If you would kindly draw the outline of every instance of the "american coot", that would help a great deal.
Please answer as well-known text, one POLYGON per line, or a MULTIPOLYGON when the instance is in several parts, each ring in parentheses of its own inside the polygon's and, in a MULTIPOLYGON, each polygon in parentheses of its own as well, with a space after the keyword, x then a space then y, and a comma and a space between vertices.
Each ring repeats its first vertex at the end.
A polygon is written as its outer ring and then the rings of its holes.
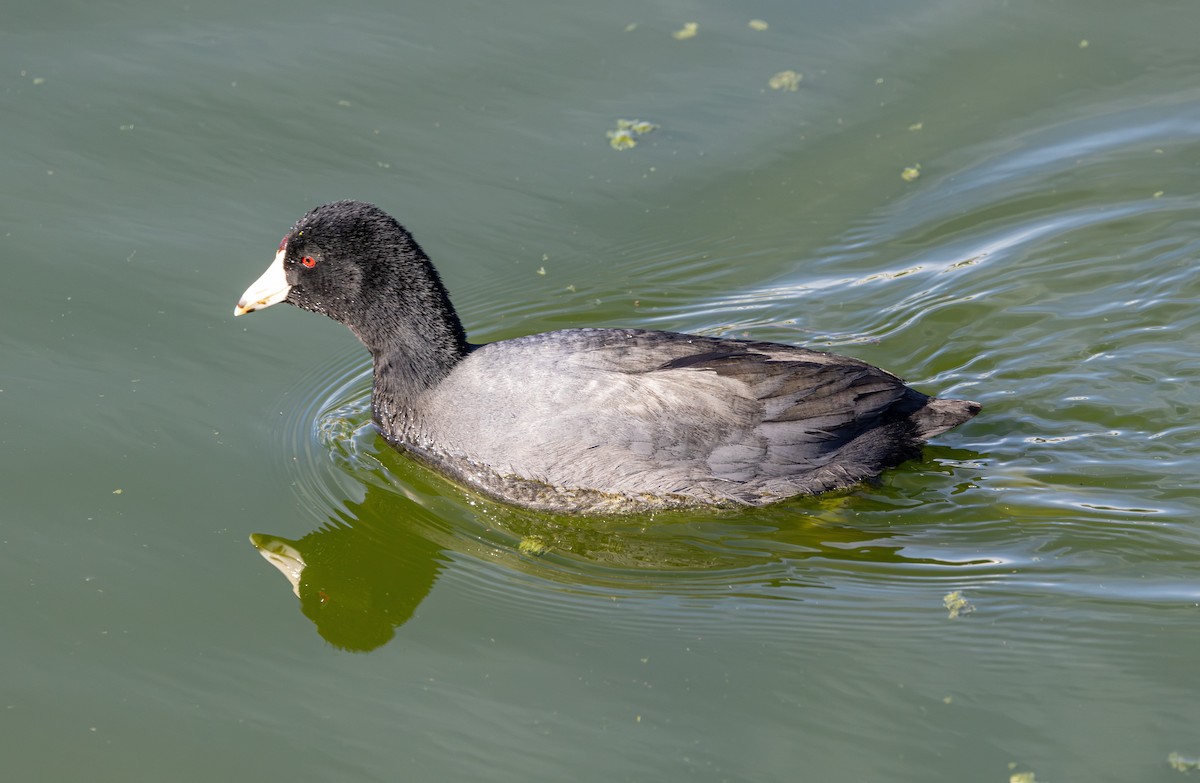
POLYGON ((457 480, 501 501, 541 510, 583 513, 619 513, 700 505, 755 506, 852 485, 919 454, 922 442, 973 417, 982 407, 973 401, 932 398, 906 386, 899 378, 860 360, 788 345, 634 329, 570 329, 480 345, 469 344, 438 273, 408 231, 378 207, 358 201, 341 201, 314 208, 286 234, 269 269, 241 296, 235 316, 286 301, 346 324, 371 353, 374 362, 373 419, 388 442, 457 480))

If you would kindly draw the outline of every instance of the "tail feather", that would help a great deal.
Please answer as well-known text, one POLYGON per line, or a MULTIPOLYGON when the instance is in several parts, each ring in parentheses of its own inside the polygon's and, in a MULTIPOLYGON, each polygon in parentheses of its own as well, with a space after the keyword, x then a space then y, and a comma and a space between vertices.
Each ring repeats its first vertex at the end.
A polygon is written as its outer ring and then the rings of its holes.
POLYGON ((914 424, 916 437, 924 440, 940 434, 970 419, 980 412, 982 405, 978 402, 966 400, 933 398, 928 400, 927 404, 912 414, 910 418, 914 424))

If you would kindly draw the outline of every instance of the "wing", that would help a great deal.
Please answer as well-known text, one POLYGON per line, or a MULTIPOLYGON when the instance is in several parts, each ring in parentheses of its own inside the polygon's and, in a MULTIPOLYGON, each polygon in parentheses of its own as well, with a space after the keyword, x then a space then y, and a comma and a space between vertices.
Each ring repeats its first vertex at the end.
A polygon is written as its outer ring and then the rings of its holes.
POLYGON ((767 344, 740 344, 730 349, 726 347, 666 362, 656 373, 709 373, 724 381, 730 394, 743 401, 741 425, 726 432, 705 459, 714 477, 741 482, 804 484, 811 480, 823 487, 853 482, 877 472, 883 464, 900 461, 911 452, 911 438, 901 438, 880 451, 887 438, 870 436, 879 429, 895 436, 911 413, 928 398, 906 387, 899 378, 855 359, 767 344))

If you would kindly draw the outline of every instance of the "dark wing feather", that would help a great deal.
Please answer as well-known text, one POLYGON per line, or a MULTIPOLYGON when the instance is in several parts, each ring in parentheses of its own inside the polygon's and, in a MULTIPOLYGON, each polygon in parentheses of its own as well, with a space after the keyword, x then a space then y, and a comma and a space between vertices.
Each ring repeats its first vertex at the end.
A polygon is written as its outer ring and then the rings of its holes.
POLYGON ((736 384, 757 405, 755 420, 729 434, 729 439, 714 450, 708 461, 715 476, 738 481, 791 477, 802 483, 808 475, 823 474, 820 484, 843 485, 877 473, 882 468, 913 456, 918 446, 910 416, 928 402, 928 397, 905 386, 899 378, 858 360, 800 349, 764 344, 768 352, 757 350, 754 343, 725 345, 723 350, 710 350, 662 363, 658 371, 682 370, 713 373, 736 384))

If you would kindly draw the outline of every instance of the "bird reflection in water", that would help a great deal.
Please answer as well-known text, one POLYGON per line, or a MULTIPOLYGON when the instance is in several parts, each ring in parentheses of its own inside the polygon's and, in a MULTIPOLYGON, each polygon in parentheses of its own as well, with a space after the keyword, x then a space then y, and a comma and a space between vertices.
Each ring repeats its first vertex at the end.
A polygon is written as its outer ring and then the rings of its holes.
MULTIPOLYGON (((520 603, 531 611, 554 604, 559 589, 610 597, 670 593, 717 601, 748 594, 803 600, 824 587, 829 568, 851 561, 885 568, 901 565, 906 578, 919 578, 928 565, 943 579, 946 566, 969 567, 988 563, 988 559, 948 562, 916 556, 904 526, 895 525, 901 508, 917 530, 923 527, 909 509, 921 506, 919 483, 941 481, 955 470, 930 459, 900 496, 874 495, 862 488, 847 494, 804 499, 776 507, 730 514, 681 512, 637 517, 593 518, 581 525, 570 519, 480 501, 470 515, 448 524, 445 509, 426 508, 438 493, 409 497, 378 474, 366 487, 364 500, 332 511, 323 526, 297 540, 257 533, 249 536, 253 545, 287 580, 303 611, 326 641, 343 650, 365 652, 384 646, 416 611, 452 557, 464 567, 473 560, 510 569, 524 577, 495 585, 496 591, 527 590, 520 603)), ((395 456, 389 468, 401 472, 402 486, 449 488, 428 469, 395 456)), ((938 449, 940 454, 971 458, 970 454, 938 449)))
POLYGON ((381 508, 395 509, 397 498, 388 499, 384 490, 371 490, 362 503, 347 503, 347 509, 318 529, 297 540, 256 533, 249 538, 261 555, 285 576, 299 600, 302 612, 313 622, 322 638, 342 650, 368 652, 390 641, 398 627, 405 623, 430 591, 445 561, 441 548, 404 523, 404 516, 395 516, 384 525, 380 518, 381 508))

